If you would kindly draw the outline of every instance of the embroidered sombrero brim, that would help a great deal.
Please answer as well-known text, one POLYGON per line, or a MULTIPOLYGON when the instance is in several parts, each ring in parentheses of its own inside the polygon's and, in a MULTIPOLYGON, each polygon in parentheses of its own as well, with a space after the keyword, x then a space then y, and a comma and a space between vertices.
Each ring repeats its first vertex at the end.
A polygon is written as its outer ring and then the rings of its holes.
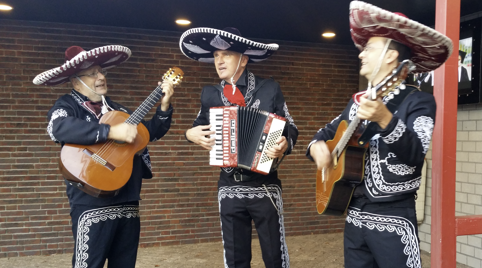
POLYGON ((231 33, 227 31, 203 27, 199 28, 193 28, 188 30, 182 34, 179 45, 182 52, 187 57, 197 61, 204 62, 213 63, 214 61, 213 53, 218 50, 226 50, 233 51, 249 56, 249 62, 259 62, 264 60, 271 56, 280 47, 276 44, 265 44, 253 41, 238 35, 231 33))
POLYGON ((43 85, 52 86, 61 84, 67 82, 71 76, 81 71, 97 65, 104 69, 108 69, 116 66, 127 60, 131 55, 130 49, 126 47, 118 45, 109 45, 96 48, 89 51, 82 51, 71 59, 66 61, 63 65, 44 72, 38 75, 34 78, 33 83, 37 85, 43 85))
POLYGON ((358 49, 363 50, 368 41, 371 37, 385 37, 396 41, 409 47, 412 52, 412 56, 411 60, 416 66, 415 73, 426 72, 437 69, 446 61, 451 54, 453 49, 452 41, 446 36, 431 28, 402 16, 360 1, 352 1, 350 4, 350 21, 351 35, 354 42, 358 49))

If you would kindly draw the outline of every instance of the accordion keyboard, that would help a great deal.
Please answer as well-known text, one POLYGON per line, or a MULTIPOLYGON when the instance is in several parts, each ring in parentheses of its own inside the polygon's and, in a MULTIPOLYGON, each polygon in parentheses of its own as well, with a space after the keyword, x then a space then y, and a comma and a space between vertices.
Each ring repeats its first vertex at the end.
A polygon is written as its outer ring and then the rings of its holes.
POLYGON ((210 109, 210 114, 209 112, 211 126, 210 130, 216 132, 209 137, 215 138, 215 144, 210 152, 210 165, 219 166, 223 166, 223 148, 222 141, 223 119, 223 108, 218 109, 212 108, 214 109, 210 109))

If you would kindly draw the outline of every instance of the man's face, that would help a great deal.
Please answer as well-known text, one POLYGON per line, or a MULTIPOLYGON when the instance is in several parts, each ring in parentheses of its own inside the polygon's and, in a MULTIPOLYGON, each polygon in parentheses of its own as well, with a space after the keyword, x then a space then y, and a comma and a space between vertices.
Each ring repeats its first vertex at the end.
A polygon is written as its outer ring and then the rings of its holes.
POLYGON ((382 37, 371 37, 367 43, 363 51, 359 55, 360 60, 361 58, 361 62, 360 75, 368 78, 371 75, 377 64, 386 42, 386 39, 382 37))
POLYGON ((240 65, 238 71, 238 73, 243 70, 246 65, 247 61, 241 59, 241 64, 240 59, 242 56, 242 54, 235 52, 222 50, 218 50, 213 53, 215 66, 217 72, 220 79, 222 79, 230 83, 230 79, 234 76, 239 63, 240 65))
MULTIPOLYGON (((80 72, 76 74, 86 85, 99 94, 102 95, 106 94, 108 89, 107 88, 106 77, 102 74, 103 70, 100 66, 96 65, 80 72)), ((78 89, 80 92, 91 99, 93 99, 88 96, 93 93, 81 83, 77 80, 78 89)), ((76 79, 78 78, 73 78, 76 79)))
POLYGON ((458 57, 458 66, 461 66, 462 64, 461 59, 462 61, 460 54, 458 57))

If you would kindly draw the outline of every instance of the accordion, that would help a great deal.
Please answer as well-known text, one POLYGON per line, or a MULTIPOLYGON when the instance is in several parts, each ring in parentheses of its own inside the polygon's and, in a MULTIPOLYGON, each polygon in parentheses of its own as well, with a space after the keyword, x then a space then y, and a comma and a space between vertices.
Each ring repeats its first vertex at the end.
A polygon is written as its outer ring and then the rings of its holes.
POLYGON ((280 116, 257 109, 245 107, 227 106, 223 107, 216 107, 210 108, 209 117, 211 126, 211 130, 216 132, 210 137, 215 137, 215 144, 210 152, 210 165, 222 167, 237 167, 263 174, 268 174, 272 167, 274 159, 266 156, 266 150, 276 144, 276 140, 281 137, 286 123, 286 119, 280 116))

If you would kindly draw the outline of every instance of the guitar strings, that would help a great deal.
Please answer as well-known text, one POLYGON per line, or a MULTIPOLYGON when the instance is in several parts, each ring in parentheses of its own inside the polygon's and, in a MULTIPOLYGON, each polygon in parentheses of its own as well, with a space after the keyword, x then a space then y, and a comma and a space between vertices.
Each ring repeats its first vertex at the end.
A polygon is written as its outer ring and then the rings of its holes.
MULTIPOLYGON (((135 124, 135 120, 139 122, 144 118, 139 115, 140 111, 145 112, 146 115, 151 108, 147 109, 148 107, 146 103, 149 103, 149 106, 154 106, 157 101, 162 97, 162 92, 158 91, 162 89, 159 84, 154 90, 138 108, 134 112, 125 122, 129 124, 135 124), (160 95, 158 99, 158 95, 160 95)), ((104 160, 110 156, 115 148, 111 148, 117 143, 113 140, 109 140, 101 146, 101 148, 95 154, 104 160)), ((171 80, 176 86, 180 79, 180 73, 173 78, 166 74, 163 78, 163 81, 167 79, 171 80)))

